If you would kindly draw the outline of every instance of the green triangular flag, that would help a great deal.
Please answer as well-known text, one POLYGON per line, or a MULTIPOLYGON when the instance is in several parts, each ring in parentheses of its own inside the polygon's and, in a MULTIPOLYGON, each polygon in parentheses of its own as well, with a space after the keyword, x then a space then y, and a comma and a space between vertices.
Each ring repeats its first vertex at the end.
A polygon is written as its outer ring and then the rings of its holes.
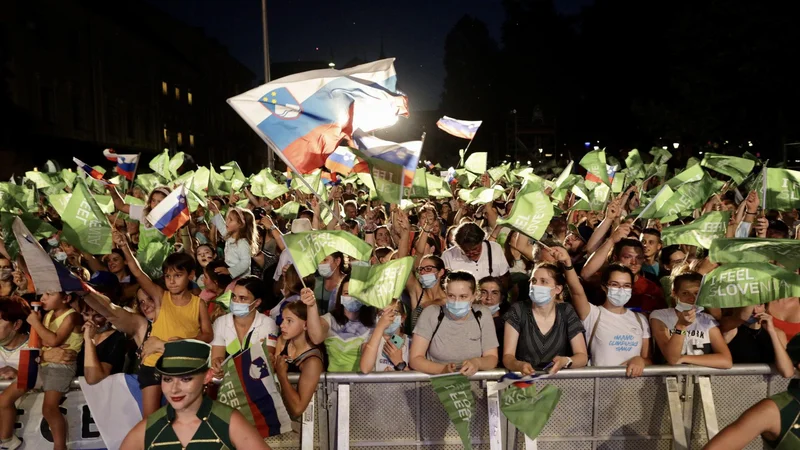
POLYGON ((625 164, 628 171, 629 176, 634 179, 645 179, 645 168, 644 163, 639 153, 638 149, 632 149, 628 154, 625 160, 625 164))
POLYGON ((579 163, 579 165, 585 168, 588 173, 586 177, 587 181, 598 181, 598 180, 607 185, 611 184, 608 174, 608 167, 606 163, 606 159, 605 150, 595 150, 589 152, 583 157, 579 163))
POLYGON ((475 400, 471 388, 471 384, 466 376, 456 373, 454 374, 431 376, 430 380, 434 390, 457 431, 462 441, 464 448, 470 450, 472 449, 470 434, 470 424, 472 419, 476 412, 475 400))
POLYGON ((424 169, 418 168, 415 173, 411 187, 404 187, 404 197, 410 199, 429 198, 427 179, 427 174, 424 169))
POLYGON ((107 218, 88 189, 83 180, 78 180, 71 197, 65 208, 62 220, 64 225, 63 234, 67 241, 85 252, 95 255, 103 255, 111 252, 112 244, 112 230, 107 218))
POLYGON ((351 262, 351 274, 349 288, 349 295, 357 298, 363 303, 382 309, 389 305, 393 299, 397 299, 401 297, 407 281, 413 267, 414 258, 409 256, 381 264, 371 265, 366 261, 351 262))
POLYGON ((502 413, 515 427, 529 438, 535 440, 548 422, 562 395, 562 391, 554 385, 545 385, 538 393, 534 384, 523 389, 512 385, 502 391, 500 405, 502 413))

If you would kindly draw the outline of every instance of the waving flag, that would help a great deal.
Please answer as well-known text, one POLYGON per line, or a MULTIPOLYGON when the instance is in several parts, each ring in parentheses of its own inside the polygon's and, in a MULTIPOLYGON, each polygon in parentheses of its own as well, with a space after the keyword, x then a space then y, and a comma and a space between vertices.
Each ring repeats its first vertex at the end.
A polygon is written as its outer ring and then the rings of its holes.
POLYGON ((407 97, 396 92, 396 73, 393 65, 394 59, 385 59, 341 71, 330 69, 316 70, 288 76, 271 82, 229 99, 228 103, 277 153, 286 164, 302 173, 308 173, 324 165, 328 156, 336 150, 338 142, 356 129, 371 131, 393 125, 399 116, 408 116, 407 97))
POLYGON ((603 183, 610 186, 613 180, 614 175, 616 171, 616 166, 610 166, 606 164, 606 157, 605 150, 595 150, 587 153, 581 160, 579 164, 587 170, 586 181, 598 183, 603 183))
POLYGON ((462 138, 472 140, 482 123, 482 121, 470 121, 454 119, 447 116, 444 116, 437 121, 437 127, 451 135, 462 138))
POLYGON ((190 217, 190 213, 186 193, 185 185, 176 189, 168 196, 160 202, 158 206, 152 210, 146 219, 150 223, 163 234, 168 237, 172 237, 179 228, 189 221, 190 217))
POLYGON ((365 261, 370 259, 372 249, 370 245, 347 231, 316 230, 308 232, 292 233, 284 236, 286 247, 289 251, 299 274, 304 277, 315 272, 319 263, 327 256, 335 252, 341 252, 357 260, 365 261))
POLYGON ((130 181, 132 181, 138 165, 140 154, 116 154, 113 149, 104 149, 104 155, 109 161, 116 162, 116 172, 130 181))
POLYGON ((455 373, 456 374, 439 375, 431 376, 430 381, 434 391, 439 399, 457 431, 461 439, 465 449, 472 449, 470 433, 470 426, 472 419, 476 412, 476 403, 468 378, 461 374, 455 373))
POLYGON ((779 299, 800 296, 800 275, 768 263, 760 262, 758 263, 741 263, 723 264, 707 274, 703 277, 700 290, 697 297, 697 305, 707 308, 734 308, 764 304, 779 299))
POLYGON ((359 299, 364 303, 382 309, 389 305, 393 299, 400 298, 412 269, 413 269, 414 257, 410 256, 376 265, 371 265, 367 262, 351 262, 351 277, 349 287, 349 294, 359 299))
MULTIPOLYGON (((404 176, 403 185, 409 188, 412 184, 418 162, 420 157, 422 146, 422 141, 411 141, 403 143, 396 143, 384 140, 368 135, 362 130, 356 130, 353 134, 353 140, 361 154, 366 158, 377 159, 403 167, 404 176)), ((356 172, 365 172, 366 163, 359 163, 352 169, 356 172)))
POLYGON ((29 272, 38 295, 42 295, 47 292, 79 292, 84 291, 82 282, 63 265, 55 262, 41 246, 19 217, 16 217, 12 225, 12 230, 19 246, 20 252, 25 260, 29 272))
POLYGON ((351 173, 356 162, 356 156, 348 147, 340 146, 329 156, 325 162, 325 167, 331 171, 346 176, 351 173))
POLYGON ((276 385, 266 342, 262 341, 260 345, 254 345, 245 351, 223 363, 224 377, 217 396, 218 401, 238 410, 250 423, 256 427, 260 435, 265 438, 285 433, 291 431, 291 420, 276 385))
POLYGON ((112 184, 109 181, 105 180, 103 176, 104 174, 91 166, 83 162, 77 158, 72 158, 78 167, 78 169, 82 171, 87 175, 92 178, 104 185, 108 185, 112 184))
POLYGON ((117 373, 107 377, 97 384, 91 385, 82 377, 79 378, 81 389, 97 429, 108 449, 118 449, 127 434, 142 418, 142 394, 135 376, 121 373, 117 373))

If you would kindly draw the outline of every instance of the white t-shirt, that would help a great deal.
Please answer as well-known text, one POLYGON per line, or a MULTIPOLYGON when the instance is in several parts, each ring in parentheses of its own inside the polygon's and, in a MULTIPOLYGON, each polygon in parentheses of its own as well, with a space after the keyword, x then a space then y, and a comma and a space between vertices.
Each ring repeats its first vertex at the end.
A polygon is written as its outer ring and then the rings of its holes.
POLYGON ((495 242, 486 241, 481 243, 482 249, 481 254, 477 262, 470 260, 457 245, 445 251, 442 255, 445 267, 451 271, 464 271, 473 274, 478 282, 484 277, 491 276, 500 277, 509 272, 509 266, 505 258, 502 247, 495 242), (492 254, 492 270, 490 275, 489 264, 489 253, 485 244, 488 243, 492 254))
POLYGON ((23 344, 13 349, 9 349, 3 346, 0 346, 0 368, 5 367, 11 367, 17 370, 19 366, 20 350, 28 348, 28 339, 23 344))
MULTIPOLYGON (((229 313, 218 318, 214 321, 213 328, 213 339, 210 345, 225 347, 228 354, 234 354, 241 350, 245 342, 240 342, 235 328, 233 314, 229 313)), ((255 317, 251 326, 252 335, 250 338, 250 346, 254 345, 263 340, 267 340, 268 347, 275 347, 279 331, 277 326, 274 320, 261 313, 256 313, 255 317)))
MULTIPOLYGON (((373 371, 375 372, 394 371, 394 365, 383 351, 385 340, 381 339, 379 350, 375 365, 373 371)), ((403 338, 403 343, 401 348, 403 361, 407 362, 408 364, 409 360, 410 336, 406 335, 403 338)), ((372 334, 371 332, 365 343, 371 339, 372 334)))
MULTIPOLYGON (((711 344, 709 334, 710 329, 718 326, 718 322, 710 315, 704 312, 696 313, 696 318, 695 322, 685 329, 689 333, 685 337, 681 355, 700 355, 713 353, 711 348, 711 344)), ((677 323, 677 314, 674 308, 668 308, 653 311, 650 316, 651 319, 658 320, 665 324, 671 336, 677 323)))
POLYGON ((600 307, 590 304, 590 313, 582 322, 586 332, 587 346, 596 323, 597 327, 590 347, 592 365, 601 367, 610 366, 618 366, 636 356, 641 356, 643 340, 650 337, 650 329, 646 316, 628 310, 623 314, 617 314, 600 307))
MULTIPOLYGON (((145 223, 144 219, 145 219, 144 211, 145 207, 141 205, 129 205, 129 212, 128 214, 131 220, 135 220, 144 225, 145 223)), ((146 226, 147 229, 151 227, 146 226)))

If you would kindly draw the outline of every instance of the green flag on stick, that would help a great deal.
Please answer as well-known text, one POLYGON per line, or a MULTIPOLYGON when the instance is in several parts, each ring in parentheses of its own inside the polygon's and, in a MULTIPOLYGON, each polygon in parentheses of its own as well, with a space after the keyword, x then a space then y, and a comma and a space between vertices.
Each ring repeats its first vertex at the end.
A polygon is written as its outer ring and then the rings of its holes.
POLYGON ((464 449, 472 450, 470 432, 470 426, 471 420, 476 412, 475 401, 468 378, 460 374, 450 374, 446 375, 439 375, 430 377, 432 386, 439 399, 461 438, 464 449))
POLYGON ((57 231, 53 226, 48 223, 29 213, 25 212, 18 214, 4 212, 0 214, 0 221, 5 239, 4 243, 7 251, 12 258, 16 258, 20 254, 19 245, 16 240, 16 237, 11 228, 16 217, 20 217, 23 223, 26 227, 37 240, 47 238, 56 233, 57 231))
POLYGON ((707 175, 698 181, 685 183, 678 188, 673 195, 669 197, 663 205, 659 208, 658 217, 690 215, 691 211, 702 206, 714 193, 719 192, 723 183, 707 175))
POLYGON ((468 171, 479 176, 486 172, 487 160, 487 152, 474 152, 468 156, 464 164, 464 168, 468 171))
POLYGON ((290 201, 285 204, 279 208, 274 210, 276 214, 277 214, 286 220, 292 220, 296 218, 299 211, 300 204, 295 201, 290 201))
POLYGON ((413 180, 412 186, 404 188, 404 198, 414 199, 425 198, 429 198, 427 175, 424 169, 418 168, 417 167, 413 180))
POLYGON ((658 166, 665 165, 668 160, 671 159, 672 155, 667 149, 663 148, 656 147, 652 147, 650 153, 654 158, 653 164, 658 166))
POLYGON ((664 206, 674 194, 672 190, 668 185, 664 185, 655 196, 647 205, 632 212, 631 215, 636 215, 636 219, 643 218, 647 219, 656 218, 660 218, 667 214, 660 214, 664 206))
POLYGON ((724 238, 713 240, 709 250, 709 257, 712 262, 721 263, 748 263, 778 261, 786 270, 795 271, 800 267, 800 240, 788 239, 744 238, 728 239, 724 238))
POLYGON ((242 188, 247 180, 237 162, 235 161, 230 161, 219 168, 225 171, 220 175, 230 184, 230 192, 239 192, 242 188))
POLYGON ((144 272, 153 279, 159 278, 163 275, 162 270, 163 264, 173 249, 172 245, 166 237, 158 229, 152 228, 146 228, 140 224, 140 232, 138 250, 136 254, 136 258, 144 272))
POLYGON ((705 172, 700 165, 693 165, 666 181, 666 183, 671 189, 675 190, 681 185, 688 182, 693 182, 700 181, 705 176, 705 172))
POLYGON ((110 254, 112 246, 112 229, 106 216, 88 189, 84 181, 80 179, 76 184, 75 188, 62 216, 62 220, 64 225, 63 234, 66 240, 81 250, 94 255, 110 254))
POLYGON ((541 239, 548 226, 554 214, 553 207, 547 195, 541 191, 533 191, 517 197, 510 214, 507 219, 498 219, 496 224, 508 226, 534 239, 541 239))
POLYGON ((472 205, 490 203, 501 196, 505 190, 501 187, 497 186, 493 188, 480 187, 473 189, 461 189, 459 192, 459 198, 472 205))
POLYGON ((274 179, 269 170, 266 168, 251 177, 251 193, 258 197, 274 199, 288 192, 288 188, 285 183, 279 183, 274 179))
POLYGON ((767 190, 766 195, 763 194, 763 172, 757 177, 756 188, 760 198, 765 198, 765 205, 761 206, 768 210, 788 211, 800 207, 800 172, 791 170, 776 168, 766 168, 767 178, 766 182, 767 190))
POLYGON ((363 303, 382 309, 389 305, 393 299, 400 299, 413 266, 414 258, 410 256, 376 265, 371 265, 367 262, 361 261, 351 263, 351 275, 349 287, 349 294, 357 298, 363 303))
POLYGON ((135 184, 139 186, 147 192, 150 192, 157 187, 162 186, 161 180, 158 175, 150 173, 146 174, 137 174, 135 180, 135 184))
POLYGON ((571 186, 566 186, 567 182, 571 175, 572 169, 575 161, 570 161, 564 169, 559 175, 555 181, 555 185, 554 190, 557 190, 563 188, 567 188, 571 186))
POLYGON ((369 260, 373 247, 347 231, 318 230, 314 231, 288 234, 284 236, 286 246, 290 253, 296 269, 302 278, 315 272, 319 263, 327 256, 336 252, 341 252, 357 260, 365 261, 369 260))
POLYGON ((173 173, 170 168, 170 158, 168 149, 164 149, 164 151, 160 154, 155 157, 149 162, 149 166, 151 170, 162 177, 166 182, 175 178, 173 173))
POLYGON ((702 166, 731 177, 738 186, 742 182, 753 169, 755 165, 755 161, 749 159, 712 153, 706 153, 701 163, 702 166))
POLYGON ((667 227, 662 230, 662 242, 665 247, 670 245, 683 244, 696 246, 707 249, 711 246, 712 242, 716 239, 725 238, 728 223, 732 214, 728 211, 716 211, 705 214, 687 225, 671 226, 667 227))
POLYGON ((487 173, 493 182, 497 182, 506 175, 507 177, 511 166, 509 162, 505 164, 488 169, 487 173))
POLYGON ((426 173, 426 179, 430 197, 438 198, 449 197, 453 197, 449 187, 442 177, 431 174, 426 173))
POLYGON ((584 167, 591 176, 587 175, 587 181, 601 182, 607 185, 611 184, 608 174, 608 168, 606 162, 605 150, 595 150, 589 152, 583 157, 579 163, 580 166, 584 167))
POLYGON ((628 171, 629 176, 633 179, 645 179, 645 166, 638 149, 632 149, 628 154, 625 160, 625 164, 628 171))
POLYGON ((696 304, 708 308, 733 308, 764 304, 777 299, 800 296, 800 276, 795 273, 768 263, 736 263, 722 265, 704 276, 696 304))
POLYGON ((549 420, 562 395, 562 391, 554 385, 545 385, 538 393, 534 384, 522 389, 513 385, 502 391, 500 408, 503 414, 515 427, 529 438, 535 440, 549 420))

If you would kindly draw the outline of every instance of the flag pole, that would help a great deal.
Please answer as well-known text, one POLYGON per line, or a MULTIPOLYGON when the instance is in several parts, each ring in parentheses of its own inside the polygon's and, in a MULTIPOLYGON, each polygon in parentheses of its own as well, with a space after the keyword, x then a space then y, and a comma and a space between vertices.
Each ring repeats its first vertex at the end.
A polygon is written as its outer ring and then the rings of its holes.
MULTIPOLYGON (((766 204, 767 182, 767 167, 769 160, 767 159, 762 168, 762 194, 761 203, 759 207, 759 212, 766 210, 766 204)), ((760 218, 760 213, 759 216, 760 218)))

